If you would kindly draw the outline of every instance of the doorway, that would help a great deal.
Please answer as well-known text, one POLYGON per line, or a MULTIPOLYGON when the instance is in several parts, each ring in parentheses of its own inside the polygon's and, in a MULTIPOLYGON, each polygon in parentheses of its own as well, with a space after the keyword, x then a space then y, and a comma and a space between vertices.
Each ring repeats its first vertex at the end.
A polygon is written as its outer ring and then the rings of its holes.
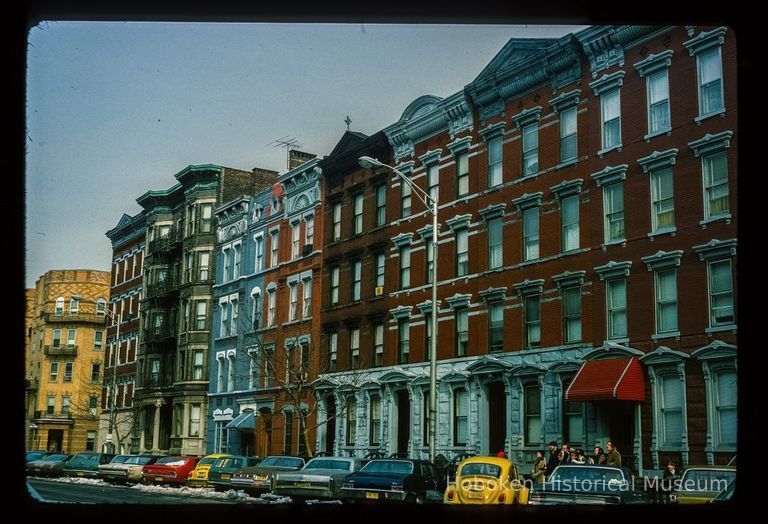
POLYGON ((604 437, 601 445, 605 448, 608 441, 612 441, 622 458, 622 465, 633 469, 635 465, 634 449, 635 427, 635 403, 630 401, 609 400, 595 402, 595 406, 604 437))
POLYGON ((410 403, 407 390, 403 389, 396 392, 397 414, 397 449, 395 450, 398 456, 407 457, 411 423, 410 418, 410 403))
POLYGON ((501 451, 505 450, 506 428, 507 415, 506 410, 506 396, 503 382, 490 382, 486 385, 488 413, 488 452, 493 455, 501 451))
POLYGON ((52 429, 48 431, 48 437, 46 449, 53 452, 61 452, 63 448, 63 444, 64 430, 60 429, 52 429))
POLYGON ((329 455, 333 456, 334 452, 336 432, 336 407, 335 398, 333 395, 329 395, 326 400, 326 417, 325 446, 324 451, 329 455))
POLYGON ((272 412, 267 408, 263 408, 259 410, 260 415, 257 419, 257 436, 256 440, 257 456, 264 457, 271 455, 272 451, 271 447, 272 443, 272 412))

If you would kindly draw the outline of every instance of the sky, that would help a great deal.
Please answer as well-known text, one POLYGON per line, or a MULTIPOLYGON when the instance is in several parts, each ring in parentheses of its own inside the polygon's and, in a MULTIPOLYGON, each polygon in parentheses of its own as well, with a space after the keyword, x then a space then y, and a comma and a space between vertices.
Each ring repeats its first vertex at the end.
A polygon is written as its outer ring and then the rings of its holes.
POLYGON ((25 287, 34 287, 36 280, 50 269, 80 268, 110 270, 112 249, 105 232, 115 227, 124 213, 134 215, 141 210, 135 200, 147 191, 167 189, 176 183, 174 175, 190 164, 214 164, 247 170, 257 167, 286 172, 286 149, 274 141, 295 139, 296 148, 322 157, 329 154, 347 128, 345 118, 351 118, 350 130, 370 135, 397 121, 410 102, 423 95, 450 96, 472 81, 511 37, 560 37, 586 26, 415 24, 80 22, 51 21, 38 24, 28 33, 26 86, 25 259, 25 287))

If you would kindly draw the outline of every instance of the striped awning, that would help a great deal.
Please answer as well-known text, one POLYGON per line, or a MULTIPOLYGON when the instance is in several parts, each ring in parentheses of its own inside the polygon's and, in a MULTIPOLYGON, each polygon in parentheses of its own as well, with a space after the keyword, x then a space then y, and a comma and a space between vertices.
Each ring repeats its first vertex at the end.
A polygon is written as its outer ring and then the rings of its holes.
POLYGON ((253 430, 255 427, 255 419, 253 411, 247 411, 242 413, 230 422, 225 426, 230 429, 253 430))
POLYGON ((636 357, 587 361, 583 364, 572 381, 565 394, 565 400, 570 401, 617 400, 643 401, 645 398, 644 379, 642 368, 636 357))

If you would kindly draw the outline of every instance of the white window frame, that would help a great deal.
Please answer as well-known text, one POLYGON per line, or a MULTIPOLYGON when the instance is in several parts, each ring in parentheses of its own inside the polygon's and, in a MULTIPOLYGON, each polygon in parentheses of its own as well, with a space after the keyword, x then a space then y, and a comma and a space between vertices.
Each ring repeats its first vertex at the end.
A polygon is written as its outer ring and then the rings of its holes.
POLYGON ((410 246, 400 246, 399 266, 399 289, 403 290, 410 288, 411 252, 410 246))
POLYGON ((469 273, 469 233, 468 228, 460 228, 455 231, 456 259, 455 265, 456 269, 455 276, 458 277, 467 276, 469 273))
POLYGON ((712 328, 736 325, 735 295, 734 292, 733 261, 729 257, 707 261, 707 273, 708 295, 709 327, 712 328), (713 279, 712 266, 716 264, 724 264, 728 263, 728 272, 730 276, 730 284, 731 306, 733 321, 719 323, 715 321, 713 301, 713 279))
POLYGON ((522 210, 523 234, 523 261, 525 262, 540 259, 540 213, 539 206, 533 206, 522 210), (528 231, 530 224, 531 226, 535 224, 535 231, 528 231))
POLYGON ((267 289, 268 312, 267 327, 271 327, 275 325, 276 321, 276 291, 273 289, 267 289))
POLYGON ((679 329, 678 301, 677 280, 677 272, 676 268, 668 268, 664 269, 659 269, 654 271, 654 297, 656 334, 678 333, 679 329), (668 277, 671 273, 675 287, 674 298, 661 296, 661 280, 662 276, 668 277), (666 308, 674 305, 674 326, 661 330, 662 318, 662 308, 666 308))
POLYGON ((624 186, 623 181, 613 183, 603 186, 603 207, 604 229, 604 239, 605 243, 615 243, 625 241, 626 237, 626 229, 624 212, 625 208, 624 203, 624 186), (609 196, 613 191, 618 191, 621 196, 622 206, 620 211, 614 210, 612 206, 609 209, 609 196), (620 221, 622 225, 622 234, 612 239, 611 232, 611 225, 614 220, 617 224, 620 221), (618 217, 620 214, 620 220, 618 217))
POLYGON ((647 121, 648 134, 653 135, 671 130, 671 113, 669 87, 669 72, 667 68, 657 71, 646 76, 647 121), (666 91, 665 96, 654 102, 652 98, 653 90, 653 81, 663 76, 666 83, 666 91), (653 107, 665 107, 666 113, 666 125, 658 125, 658 122, 654 128, 653 107))
POLYGON ((561 199, 561 217, 562 251, 567 252, 579 249, 580 245, 580 198, 578 194, 570 195, 561 199), (566 206, 571 206, 575 204, 575 212, 576 218, 575 222, 566 222, 566 206), (575 240, 575 245, 568 245, 568 232, 574 230, 576 231, 575 240))
POLYGON ((719 151, 708 155, 702 155, 703 198, 704 200, 704 216, 705 220, 721 217, 730 217, 730 192, 728 170, 728 158, 727 151, 719 151), (713 188, 725 185, 728 193, 724 196, 728 208, 716 214, 713 214, 710 207, 711 199, 709 195, 713 188), (713 171, 711 166, 716 158, 721 156, 724 160, 725 169, 725 182, 721 182, 716 184, 710 184, 711 173, 713 171))
POLYGON ((279 263, 279 230, 275 230, 270 232, 270 267, 276 267, 279 263))
MULTIPOLYGON (((721 47, 719 47, 697 54, 697 77, 699 108, 699 118, 703 118, 707 116, 720 113, 725 111, 724 86, 722 55, 721 47), (711 56, 717 52, 717 62, 719 66, 719 86, 721 106, 709 111, 704 112, 704 100, 702 95, 704 86, 702 83, 702 57, 711 56)), ((715 81, 710 82, 710 84, 714 83, 715 81)))
POLYGON ((361 299, 362 268, 362 264, 361 260, 357 260, 352 262, 351 266, 352 272, 352 284, 351 297, 352 301, 360 301, 361 299))
POLYGON ((522 177, 532 176, 539 172, 538 149, 538 123, 536 122, 523 126, 521 129, 522 165, 522 177))
POLYGON ((487 223, 488 260, 488 270, 501 268, 504 266, 503 255, 503 217, 497 217, 488 220, 487 223), (495 232, 498 236, 497 241, 492 240, 495 232))
POLYGON ((336 241, 341 238, 341 220, 342 208, 341 203, 335 203, 332 207, 332 240, 336 241))
POLYGON ((621 130, 621 99, 620 88, 617 87, 608 91, 601 93, 600 98, 601 122, 601 150, 606 151, 612 149, 622 147, 621 130), (608 125, 614 121, 618 121, 618 142, 611 144, 606 144, 606 130, 608 125), (606 109, 608 105, 609 97, 616 95, 618 110, 618 116, 606 122, 606 109))
POLYGON ((295 259, 298 258, 301 251, 300 246, 300 222, 296 222, 291 225, 291 259, 295 259))
POLYGON ((456 197, 460 198, 469 194, 470 193, 469 184, 469 153, 464 152, 456 155, 456 197), (467 188, 462 189, 465 184, 467 188))
POLYGON ((362 234, 363 230, 363 219, 364 205, 363 194, 361 193, 354 196, 353 201, 353 234, 358 235, 362 234))
POLYGON ((675 208, 674 185, 674 179, 673 172, 671 167, 665 167, 665 168, 654 170, 650 172, 651 196, 651 217, 652 233, 661 232, 675 229, 675 218, 674 214, 675 208), (662 198, 660 194, 661 189, 660 186, 662 177, 669 177, 671 186, 671 194, 662 198), (672 212, 672 221, 670 225, 659 226, 659 215, 672 212), (665 209, 661 206, 671 201, 671 209, 665 209))
POLYGON ((626 277, 605 279, 606 297, 606 327, 607 331, 606 335, 608 340, 621 339, 626 339, 628 336, 628 320, 627 295, 627 286, 628 282, 626 277), (612 304, 612 295, 611 291, 613 286, 620 283, 624 286, 624 305, 620 306, 612 304), (624 317, 625 332, 620 334, 616 333, 616 327, 613 320, 614 314, 621 314, 622 310, 624 317))
POLYGON ((497 136, 487 141, 488 171, 488 188, 492 188, 503 184, 503 141, 502 136, 497 136))
POLYGON ((560 112, 560 162, 564 163, 578 158, 578 112, 577 107, 571 107, 560 112), (574 142, 573 151, 574 149, 574 154, 568 157, 564 156, 566 149, 563 144, 571 140, 574 142), (569 130, 565 123, 570 120, 572 114, 573 121, 573 132, 568 132, 569 130))

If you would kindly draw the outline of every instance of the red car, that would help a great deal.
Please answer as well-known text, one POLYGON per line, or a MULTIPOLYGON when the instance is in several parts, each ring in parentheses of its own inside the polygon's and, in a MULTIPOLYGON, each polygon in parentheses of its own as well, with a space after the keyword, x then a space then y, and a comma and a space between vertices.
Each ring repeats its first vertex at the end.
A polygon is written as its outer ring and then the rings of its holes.
POLYGON ((192 472, 200 459, 200 457, 182 456, 171 456, 159 459, 157 462, 147 465, 142 468, 142 473, 143 481, 147 483, 160 484, 170 484, 183 485, 190 472, 192 472))

